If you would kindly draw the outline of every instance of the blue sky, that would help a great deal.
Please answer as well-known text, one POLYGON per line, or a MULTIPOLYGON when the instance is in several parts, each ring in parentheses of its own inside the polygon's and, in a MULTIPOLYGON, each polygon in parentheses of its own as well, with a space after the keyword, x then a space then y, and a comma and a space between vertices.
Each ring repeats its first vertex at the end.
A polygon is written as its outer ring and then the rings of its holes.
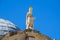
POLYGON ((50 37, 51 38, 57 38, 55 39, 60 40, 60 30, 59 32, 60 28, 60 0, 0 0, 0 18, 6 19, 9 20, 15 24, 21 29, 19 30, 25 30, 26 26, 26 21, 25 23, 26 19, 26 15, 28 11, 28 9, 31 5, 33 8, 33 16, 35 16, 36 20, 35 18, 34 25, 34 29, 40 31, 40 33, 44 34, 50 37))

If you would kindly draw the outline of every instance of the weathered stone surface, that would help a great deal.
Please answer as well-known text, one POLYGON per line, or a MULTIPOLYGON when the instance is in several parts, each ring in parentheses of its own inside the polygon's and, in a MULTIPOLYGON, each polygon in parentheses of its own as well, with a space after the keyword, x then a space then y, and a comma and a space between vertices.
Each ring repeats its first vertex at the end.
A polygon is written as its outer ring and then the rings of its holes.
POLYGON ((26 37, 30 37, 28 36, 33 37, 36 39, 34 40, 50 40, 52 39, 42 34, 37 31, 31 30, 26 30, 22 31, 16 32, 18 33, 11 36, 8 34, 1 40, 26 40, 26 37))

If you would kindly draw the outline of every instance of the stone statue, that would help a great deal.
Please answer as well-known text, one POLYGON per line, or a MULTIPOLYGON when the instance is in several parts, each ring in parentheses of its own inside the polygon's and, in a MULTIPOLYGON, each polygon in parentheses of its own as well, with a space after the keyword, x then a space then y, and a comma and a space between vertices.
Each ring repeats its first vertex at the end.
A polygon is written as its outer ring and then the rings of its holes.
POLYGON ((33 29, 34 23, 33 24, 34 18, 32 15, 32 7, 30 7, 29 10, 28 14, 27 12, 26 21, 26 29, 33 29))

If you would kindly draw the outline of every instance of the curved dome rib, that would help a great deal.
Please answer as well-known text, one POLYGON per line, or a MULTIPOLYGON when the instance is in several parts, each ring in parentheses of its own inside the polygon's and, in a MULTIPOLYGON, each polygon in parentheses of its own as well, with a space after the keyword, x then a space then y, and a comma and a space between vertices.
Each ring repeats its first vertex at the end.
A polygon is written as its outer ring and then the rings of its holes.
POLYGON ((11 31, 15 32, 19 29, 16 27, 16 25, 9 21, 8 20, 0 19, 0 35, 5 35, 5 34, 10 32, 11 31))

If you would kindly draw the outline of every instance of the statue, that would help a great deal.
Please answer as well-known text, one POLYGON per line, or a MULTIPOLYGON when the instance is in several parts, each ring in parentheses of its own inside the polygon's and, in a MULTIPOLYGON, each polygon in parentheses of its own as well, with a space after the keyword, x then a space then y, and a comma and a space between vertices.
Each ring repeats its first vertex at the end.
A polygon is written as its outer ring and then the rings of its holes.
POLYGON ((33 29, 34 23, 33 24, 34 18, 32 15, 32 7, 30 7, 29 10, 28 14, 27 12, 26 21, 26 29, 33 29))

